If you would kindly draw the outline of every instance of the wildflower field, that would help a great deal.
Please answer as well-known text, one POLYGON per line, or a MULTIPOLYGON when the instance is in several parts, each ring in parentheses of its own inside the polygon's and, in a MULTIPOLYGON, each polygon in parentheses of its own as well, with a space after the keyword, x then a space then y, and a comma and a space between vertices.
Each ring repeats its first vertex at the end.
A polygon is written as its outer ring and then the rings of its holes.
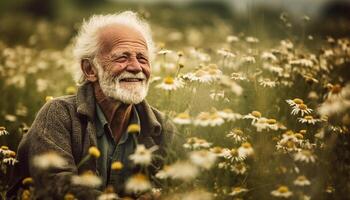
MULTIPOLYGON (((146 169, 127 180, 126 189, 139 194, 151 194, 153 199, 280 199, 348 199, 350 190, 350 114, 350 37, 320 33, 315 29, 311 32, 309 28, 315 19, 305 15, 293 16, 281 11, 267 23, 257 15, 243 20, 232 21, 223 14, 219 15, 215 12, 206 12, 199 9, 193 10, 191 14, 165 7, 160 10, 141 8, 137 10, 145 19, 150 21, 157 47, 156 58, 152 63, 152 73, 147 101, 166 114, 176 126, 177 131, 164 159, 165 166, 150 178, 146 169)), ((72 57, 72 48, 76 31, 84 17, 91 13, 79 13, 80 15, 65 22, 27 19, 22 16, 10 19, 4 17, 0 20, 5 26, 1 28, 0 55, 0 156, 1 174, 0 191, 4 199, 11 168, 17 163, 16 150, 22 135, 28 131, 39 109, 47 102, 58 96, 75 94, 77 89, 73 78, 75 71, 79 69, 79 63, 72 57), (13 25, 20 21, 28 25, 13 25), (14 34, 5 30, 15 30, 14 34)), ((140 144, 130 158, 136 164, 149 165, 154 149, 146 149, 140 144)), ((92 174, 86 173, 72 177, 72 182, 80 184, 88 179, 91 183, 83 187, 99 187, 99 178, 92 174)), ((20 192, 19 199, 30 199, 33 192, 44 188, 35 188, 29 177, 23 181, 23 188, 20 192)), ((45 164, 40 159, 64 165, 64 160, 57 155, 42 155, 48 157, 38 158, 38 167, 45 164)), ((107 189, 100 199, 118 199, 111 189, 107 189)), ((91 149, 89 159, 95 159, 99 153, 98 149, 91 149)), ((75 199, 75 193, 66 193, 64 199, 75 199)), ((117 170, 123 167, 120 163, 113 163, 112 169, 117 170)), ((116 12, 111 8, 104 8, 103 12, 116 12)), ((129 127, 131 132, 139 127, 129 127)))

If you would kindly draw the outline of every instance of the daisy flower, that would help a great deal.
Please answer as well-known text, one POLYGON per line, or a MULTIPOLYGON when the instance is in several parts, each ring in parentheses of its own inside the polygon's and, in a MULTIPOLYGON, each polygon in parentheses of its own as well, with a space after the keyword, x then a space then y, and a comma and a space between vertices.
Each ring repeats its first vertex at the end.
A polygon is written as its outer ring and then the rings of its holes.
POLYGON ((210 148, 210 152, 214 153, 216 156, 221 157, 226 157, 230 154, 230 150, 226 148, 218 147, 220 146, 216 146, 212 148, 210 148))
POLYGON ((232 35, 230 35, 226 37, 226 40, 228 43, 237 42, 239 41, 239 37, 232 35))
POLYGON ((192 73, 188 73, 184 75, 183 76, 184 79, 187 79, 191 81, 197 81, 203 83, 208 83, 212 82, 213 78, 212 77, 209 73, 208 71, 201 69, 197 70, 196 72, 192 73))
POLYGON ((216 160, 216 155, 213 153, 209 151, 205 150, 198 150, 200 151, 195 151, 191 152, 189 157, 190 157, 191 162, 197 166, 198 166, 205 169, 210 169, 215 162, 216 160))
POLYGON ((261 55, 261 59, 263 60, 270 61, 277 61, 277 58, 273 53, 269 52, 265 52, 267 51, 263 52, 261 55))
POLYGON ((130 155, 129 158, 131 160, 136 164, 144 165, 146 166, 151 164, 152 158, 152 153, 158 149, 158 146, 154 146, 149 149, 145 149, 147 148, 142 144, 138 145, 137 145, 136 149, 134 153, 135 154, 130 155))
POLYGON ((262 117, 262 114, 258 111, 252 111, 252 112, 248 114, 243 116, 243 119, 252 119, 252 124, 256 122, 258 122, 256 121, 262 117))
POLYGON ((230 121, 236 121, 237 119, 241 119, 242 117, 242 115, 238 113, 234 113, 231 109, 227 108, 228 109, 221 110, 217 112, 218 115, 224 119, 230 121))
POLYGON ((174 52, 172 50, 164 49, 160 49, 162 50, 158 51, 158 54, 163 55, 164 55, 174 52))
POLYGON ((105 193, 101 194, 100 196, 98 196, 97 200, 118 200, 119 198, 119 196, 115 193, 105 193))
POLYGON ((247 140, 247 138, 244 134, 242 130, 238 129, 234 129, 230 131, 229 134, 228 134, 225 136, 233 139, 235 143, 239 143, 247 140))
POLYGON ((258 81, 261 86, 265 87, 269 87, 271 88, 276 87, 277 83, 276 81, 273 81, 269 79, 261 79, 258 81))
POLYGON ((251 43, 258 43, 259 41, 259 39, 255 37, 249 36, 248 36, 245 38, 246 42, 251 43))
POLYGON ((182 112, 184 113, 179 113, 173 120, 174 123, 181 125, 187 125, 191 124, 192 121, 190 115, 186 112, 182 112))
POLYGON ((228 195, 233 196, 235 196, 248 191, 248 189, 241 187, 233 187, 232 190, 228 195))
POLYGON ((62 157, 56 153, 54 152, 48 152, 34 157, 33 160, 33 165, 37 167, 42 169, 55 168, 61 168, 67 165, 67 161, 62 157))
POLYGON ((230 58, 234 58, 237 56, 235 54, 226 49, 221 49, 217 50, 217 52, 218 54, 224 56, 222 57, 230 58))
POLYGON ((125 187, 126 191, 135 193, 144 192, 150 190, 152 187, 150 182, 148 178, 143 174, 139 173, 139 174, 134 175, 129 178, 126 182, 125 187))
POLYGON ((251 56, 244 56, 240 59, 245 63, 249 63, 253 64, 256 63, 255 57, 251 56))
POLYGON ((216 100, 214 101, 219 101, 221 99, 225 97, 225 93, 224 90, 216 92, 215 90, 212 90, 209 95, 211 99, 216 100))
POLYGON ((8 148, 7 146, 1 146, 0 149, 0 153, 5 157, 15 157, 16 155, 16 153, 8 148))
POLYGON ((313 124, 313 125, 317 123, 317 122, 321 122, 323 120, 319 119, 314 119, 313 116, 309 115, 307 115, 302 118, 298 118, 298 121, 302 123, 304 123, 313 124))
POLYGON ((296 98, 292 100, 291 99, 287 99, 286 101, 290 106, 294 107, 295 105, 299 105, 304 103, 304 101, 303 100, 299 98, 296 98))
POLYGON ((237 162, 240 161, 242 161, 246 158, 244 157, 240 157, 237 150, 238 149, 232 148, 227 156, 224 157, 227 159, 231 159, 229 160, 237 162))
POLYGON ((211 116, 209 112, 202 112, 200 113, 199 113, 194 121, 194 125, 199 126, 209 126, 211 122, 211 116))
POLYGON ((236 80, 247 80, 246 76, 245 76, 241 73, 231 73, 231 79, 236 80))
POLYGON ((8 164, 13 166, 14 164, 18 162, 18 160, 12 157, 8 157, 10 158, 4 158, 2 161, 3 163, 8 164))
POLYGON ((300 104, 295 104, 297 105, 293 106, 293 109, 291 113, 293 115, 295 115, 299 114, 300 111, 302 117, 303 116, 306 114, 310 114, 312 111, 312 109, 308 108, 308 106, 306 104, 302 103, 300 104))
POLYGON ((294 185, 301 186, 307 186, 311 184, 309 180, 304 176, 299 176, 294 180, 293 184, 294 182, 294 185))
POLYGON ((208 148, 213 144, 206 141, 206 140, 195 137, 190 137, 192 138, 188 138, 186 143, 183 146, 184 148, 189 149, 193 149, 208 148))
POLYGON ((220 116, 217 112, 212 113, 209 117, 209 124, 211 127, 218 126, 222 125, 224 123, 224 119, 221 117, 220 116))
POLYGON ((161 179, 165 179, 169 177, 170 175, 170 166, 168 165, 164 165, 162 169, 158 171, 155 175, 156 178, 161 179))
POLYGON ((80 185, 89 187, 96 188, 100 186, 102 182, 100 178, 92 173, 91 171, 87 171, 81 175, 75 175, 71 177, 72 184, 76 185, 80 185))
POLYGON ((1 126, 0 127, 0 136, 7 135, 9 134, 5 127, 1 126))
POLYGON ((254 154, 254 150, 249 142, 245 142, 243 143, 242 143, 240 147, 238 149, 238 153, 239 157, 246 157, 250 156, 254 154))
POLYGON ((156 88, 160 88, 168 91, 176 90, 180 88, 184 87, 184 83, 181 79, 177 78, 175 78, 175 79, 169 76, 165 78, 164 78, 162 82, 156 86, 156 88))
POLYGON ((232 166, 231 167, 231 171, 235 172, 237 174, 244 174, 247 170, 246 166, 245 164, 241 162, 241 163, 236 164, 232 166))
POLYGON ((299 161, 309 163, 309 162, 314 163, 316 159, 316 157, 311 151, 307 150, 303 150, 299 152, 298 152, 294 155, 294 159, 295 161, 299 161))
POLYGON ((271 195, 276 197, 287 198, 288 198, 294 194, 289 190, 290 189, 286 186, 280 186, 275 190, 271 191, 271 195))
POLYGON ((170 178, 175 179, 179 179, 185 181, 194 179, 197 175, 198 175, 199 171, 197 167, 191 163, 186 161, 179 161, 169 166, 168 167, 167 172, 170 178))

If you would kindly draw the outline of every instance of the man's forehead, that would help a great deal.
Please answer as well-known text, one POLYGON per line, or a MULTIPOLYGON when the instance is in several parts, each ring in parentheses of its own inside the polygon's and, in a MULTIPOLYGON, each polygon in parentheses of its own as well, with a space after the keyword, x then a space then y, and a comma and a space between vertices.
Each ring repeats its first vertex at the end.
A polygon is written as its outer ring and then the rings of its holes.
POLYGON ((104 27, 100 29, 99 34, 99 41, 103 49, 105 49, 101 51, 111 51, 114 47, 118 47, 119 46, 135 48, 135 47, 147 49, 147 45, 145 39, 141 33, 137 30, 129 26, 121 24, 112 24, 114 25, 109 25, 104 27))

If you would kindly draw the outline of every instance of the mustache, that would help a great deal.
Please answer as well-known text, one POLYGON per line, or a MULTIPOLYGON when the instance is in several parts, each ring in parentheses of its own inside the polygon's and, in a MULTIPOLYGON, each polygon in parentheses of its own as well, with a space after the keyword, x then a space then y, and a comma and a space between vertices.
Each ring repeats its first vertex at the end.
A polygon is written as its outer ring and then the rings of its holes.
POLYGON ((125 71, 118 75, 112 75, 110 72, 104 71, 102 76, 104 77, 102 78, 108 81, 118 81, 118 82, 123 79, 130 78, 132 78, 145 80, 149 81, 148 80, 146 76, 143 72, 138 72, 140 73, 135 74, 125 71))
POLYGON ((126 72, 126 71, 122 73, 116 77, 114 78, 119 81, 120 80, 128 78, 132 78, 146 80, 146 77, 144 73, 140 72, 136 74, 135 74, 128 72, 126 72))

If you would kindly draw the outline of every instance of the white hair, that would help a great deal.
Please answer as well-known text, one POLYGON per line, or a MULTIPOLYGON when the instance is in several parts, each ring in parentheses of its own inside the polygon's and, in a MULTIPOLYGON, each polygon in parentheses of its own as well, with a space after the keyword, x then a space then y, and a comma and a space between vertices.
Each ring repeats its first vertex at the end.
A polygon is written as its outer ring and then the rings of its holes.
POLYGON ((148 23, 139 17, 137 13, 130 11, 126 11, 114 14, 102 15, 94 15, 90 17, 86 22, 85 19, 82 25, 76 38, 75 47, 74 45, 73 53, 75 57, 79 63, 79 68, 75 70, 74 77, 77 84, 83 84, 86 80, 80 68, 80 63, 84 58, 94 59, 98 51, 99 47, 98 34, 100 29, 107 26, 114 24, 120 24, 128 26, 140 32, 146 41, 147 46, 150 58, 153 59, 154 55, 154 43, 152 37, 151 31, 148 23))

